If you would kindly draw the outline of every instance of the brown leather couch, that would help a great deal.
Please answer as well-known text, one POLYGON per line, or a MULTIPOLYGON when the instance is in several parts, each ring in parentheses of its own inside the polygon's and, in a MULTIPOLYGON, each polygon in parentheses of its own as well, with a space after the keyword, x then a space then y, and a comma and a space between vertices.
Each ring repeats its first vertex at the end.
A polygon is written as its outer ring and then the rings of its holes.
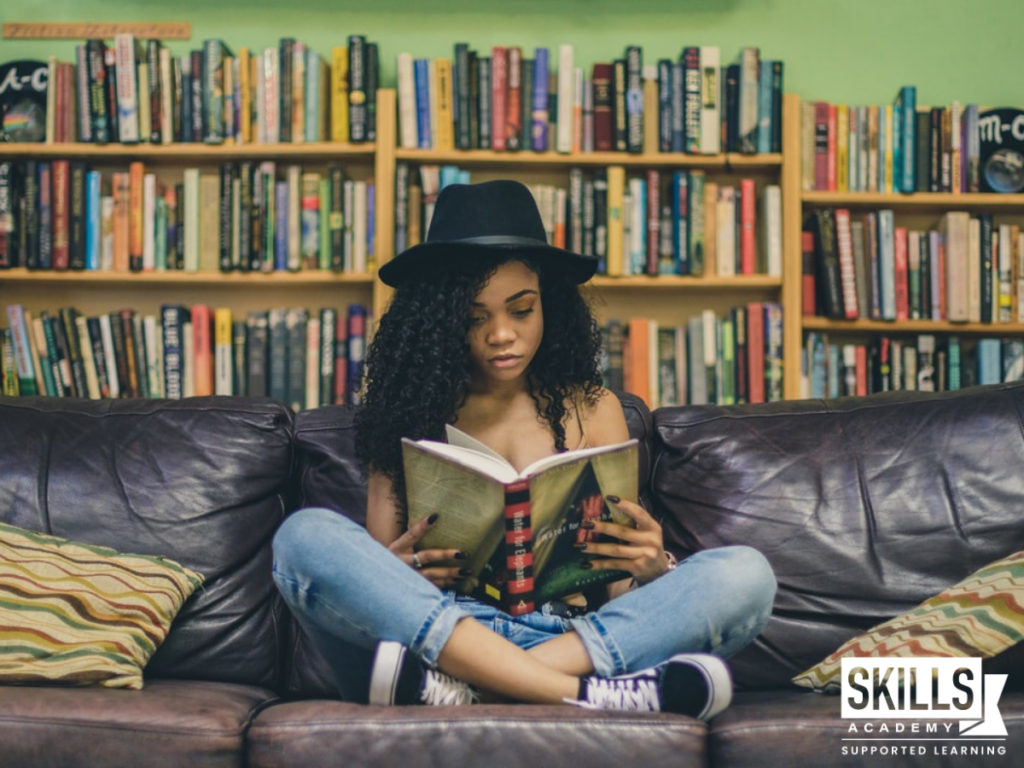
MULTIPOLYGON (((363 478, 353 458, 350 412, 342 407, 294 414, 272 400, 213 399, 95 402, 33 398, 0 398, 0 521, 131 551, 165 554, 207 575, 204 587, 188 602, 147 669, 143 691, 0 686, 0 766, 525 766, 792 766, 960 765, 966 758, 938 754, 890 757, 842 754, 849 723, 839 717, 839 699, 805 692, 787 681, 853 635, 920 602, 993 559, 1024 548, 1024 385, 1006 385, 938 395, 898 393, 867 398, 727 407, 706 406, 664 409, 651 414, 634 398, 624 397, 632 433, 643 439, 644 498, 664 519, 666 542, 679 556, 700 548, 737 543, 755 545, 769 558, 780 584, 774 615, 760 639, 731 662, 739 690, 731 708, 708 724, 680 716, 593 712, 567 707, 488 705, 459 708, 376 708, 335 700, 326 668, 287 614, 270 578, 270 537, 289 510, 323 504, 360 519, 365 497, 363 478)), ((1000 707, 1009 732, 1004 755, 970 759, 973 763, 1016 765, 1024 758, 1024 693, 1007 691, 1000 707)), ((1011 654, 1002 659, 1013 685, 1023 676, 1011 654)))

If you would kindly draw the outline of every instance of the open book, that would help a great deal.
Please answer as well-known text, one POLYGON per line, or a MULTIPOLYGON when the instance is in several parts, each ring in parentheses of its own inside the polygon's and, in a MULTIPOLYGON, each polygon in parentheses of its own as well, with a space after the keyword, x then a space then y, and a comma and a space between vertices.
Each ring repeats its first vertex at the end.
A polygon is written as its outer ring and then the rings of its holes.
POLYGON ((534 462, 519 472, 497 452, 453 426, 447 428, 448 442, 403 439, 403 459, 410 524, 438 512, 438 523, 420 540, 420 548, 457 548, 467 553, 470 576, 460 582, 458 591, 495 603, 514 616, 529 612, 546 601, 627 576, 623 571, 586 570, 579 566, 588 557, 572 545, 594 537, 594 532, 579 526, 585 520, 612 520, 629 526, 629 517, 609 509, 604 497, 611 494, 635 501, 638 489, 638 449, 636 440, 555 454, 534 462))

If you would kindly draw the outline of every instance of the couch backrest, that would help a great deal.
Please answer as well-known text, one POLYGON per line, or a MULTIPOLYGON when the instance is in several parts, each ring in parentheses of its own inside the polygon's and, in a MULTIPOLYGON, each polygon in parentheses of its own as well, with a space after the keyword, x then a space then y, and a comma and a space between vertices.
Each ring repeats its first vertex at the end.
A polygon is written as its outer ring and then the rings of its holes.
MULTIPOLYGON (((353 409, 342 406, 330 406, 299 413, 295 421, 295 439, 297 466, 297 508, 313 506, 328 507, 365 525, 366 481, 362 465, 355 459, 353 409)), ((336 690, 327 664, 294 622, 290 622, 290 630, 285 649, 284 674, 281 688, 287 696, 334 696, 336 690)), ((642 497, 647 499, 653 429, 651 413, 641 399, 622 393, 620 397, 631 435, 640 441, 639 459, 642 497)))
POLYGON ((279 676, 279 635, 283 606, 271 579, 271 536, 283 518, 292 463, 292 416, 285 406, 271 401, 208 397, 176 401, 84 401, 49 398, 0 398, 0 521, 134 553, 165 555, 205 575, 205 584, 182 608, 168 637, 147 666, 146 676, 217 680, 274 686, 279 676))
POLYGON ((760 639, 734 659, 733 670, 739 684, 751 687, 777 686, 818 661, 857 633, 912 607, 993 560, 1024 548, 1024 384, 1011 384, 938 394, 909 392, 827 401, 801 401, 731 407, 695 406, 655 411, 656 447, 651 490, 665 518, 666 541, 680 552, 730 544, 749 544, 759 549, 773 565, 780 586, 772 619, 760 639))

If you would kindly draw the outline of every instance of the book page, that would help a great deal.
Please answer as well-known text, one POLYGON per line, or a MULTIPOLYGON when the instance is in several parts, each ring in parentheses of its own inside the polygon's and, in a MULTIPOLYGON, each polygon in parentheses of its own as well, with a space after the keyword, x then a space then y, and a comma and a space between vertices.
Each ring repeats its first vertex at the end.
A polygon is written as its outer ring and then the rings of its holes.
MULTIPOLYGON (((437 523, 420 541, 419 548, 457 548, 467 553, 469 558, 462 566, 470 569, 474 576, 479 573, 502 538, 505 488, 501 482, 465 465, 442 452, 430 450, 415 442, 403 439, 403 456, 408 512, 410 525, 435 513, 439 515, 437 523)), ((466 582, 467 590, 476 583, 471 579, 466 582)))

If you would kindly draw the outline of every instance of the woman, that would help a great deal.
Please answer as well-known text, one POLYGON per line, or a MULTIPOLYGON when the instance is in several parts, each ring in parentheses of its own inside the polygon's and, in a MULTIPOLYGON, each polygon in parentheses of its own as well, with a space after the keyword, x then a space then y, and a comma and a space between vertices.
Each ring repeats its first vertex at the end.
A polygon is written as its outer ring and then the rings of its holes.
POLYGON ((548 246, 539 214, 528 188, 509 180, 483 184, 448 186, 439 196, 426 242, 405 251, 380 270, 380 279, 398 289, 369 350, 365 401, 357 416, 357 449, 369 468, 367 530, 324 508, 301 510, 285 521, 275 538, 275 579, 293 613, 332 666, 343 698, 381 703, 464 703, 481 693, 522 702, 573 703, 592 708, 675 711, 707 719, 729 705, 732 684, 722 659, 741 649, 759 633, 770 612, 776 584, 762 555, 747 547, 725 547, 697 553, 678 564, 664 551, 660 526, 641 506, 612 496, 607 500, 633 520, 633 527, 597 521, 593 530, 620 543, 587 543, 593 568, 626 570, 633 579, 611 585, 603 595, 574 596, 516 618, 452 590, 467 573, 459 567, 465 552, 418 548, 417 543, 437 519, 426 519, 406 528, 400 437, 441 439, 449 422, 496 450, 518 468, 558 451, 623 442, 629 435, 618 398, 601 387, 598 366, 599 332, 577 286, 594 274, 595 260, 548 246))

